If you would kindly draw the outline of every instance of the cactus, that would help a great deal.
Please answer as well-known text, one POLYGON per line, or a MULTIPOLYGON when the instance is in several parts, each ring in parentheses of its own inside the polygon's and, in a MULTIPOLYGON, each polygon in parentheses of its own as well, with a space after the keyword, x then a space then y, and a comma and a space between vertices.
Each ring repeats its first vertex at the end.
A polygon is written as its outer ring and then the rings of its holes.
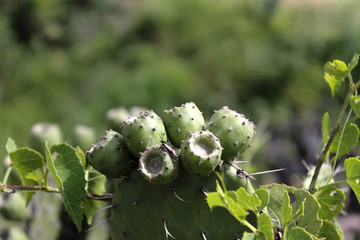
POLYGON ((134 161, 132 156, 128 150, 122 136, 116 131, 111 130, 105 132, 105 134, 86 154, 87 159, 90 164, 95 169, 107 176, 111 178, 117 178, 125 176, 136 166, 136 162, 134 161))
POLYGON ((251 147, 251 142, 255 133, 254 124, 247 119, 246 119, 244 115, 240 114, 233 110, 231 110, 227 107, 224 107, 214 113, 210 119, 207 128, 209 131, 213 132, 215 136, 219 138, 222 147, 224 148, 222 152, 222 159, 229 161, 233 159, 238 156, 250 147, 251 147))
POLYGON ((160 118, 157 114, 152 111, 146 111, 141 113, 135 117, 131 117, 125 121, 121 127, 121 133, 124 137, 125 142, 131 152, 135 157, 140 158, 142 152, 144 152, 147 148, 152 147, 157 145, 160 146, 162 141, 167 141, 167 137, 164 125, 160 118))
POLYGON ((131 115, 128 110, 124 107, 115 107, 117 108, 113 108, 109 109, 106 113, 106 117, 107 127, 116 131, 119 131, 123 121, 127 119, 131 115))
POLYGON ((216 167, 220 162, 221 158, 222 148, 218 138, 214 136, 215 135, 208 131, 199 131, 188 135, 190 136, 182 143, 180 155, 182 166, 187 172, 200 176, 210 174, 216 167))
MULTIPOLYGON (((166 239, 170 236, 177 239, 190 239, 194 240, 213 239, 240 239, 244 231, 248 230, 245 226, 241 225, 229 214, 224 209, 218 208, 210 212, 205 199, 206 192, 215 191, 216 174, 212 172, 209 176, 195 177, 184 172, 173 182, 167 185, 157 185, 144 181, 138 171, 132 171, 128 178, 123 180, 116 188, 110 222, 110 228, 112 239, 127 239, 131 240, 144 239, 166 239)), ((224 173, 224 178, 229 190, 235 190, 241 186, 254 192, 248 179, 240 176, 236 174, 237 169, 228 164, 226 167, 218 167, 216 170, 224 173)))
POLYGON ((140 170, 145 180, 155 183, 162 184, 167 184, 175 180, 179 173, 178 160, 172 159, 171 155, 165 150, 161 147, 155 146, 145 151, 142 155, 139 161, 140 170))
POLYGON ((93 128, 83 125, 76 125, 73 129, 73 144, 74 146, 78 146, 82 149, 85 150, 91 148, 93 142, 97 141, 96 140, 95 132, 93 128))
POLYGON ((48 143, 48 146, 51 147, 52 145, 59 144, 63 142, 63 137, 62 132, 58 124, 52 123, 37 123, 32 126, 30 134, 30 147, 38 151, 44 155, 45 155, 45 150, 44 143, 45 139, 48 143))
POLYGON ((198 108, 193 102, 189 102, 184 104, 179 107, 175 107, 169 110, 164 110, 163 116, 163 120, 167 131, 168 137, 174 146, 180 147, 182 141, 192 132, 199 131, 205 127, 205 122, 202 114, 198 108))

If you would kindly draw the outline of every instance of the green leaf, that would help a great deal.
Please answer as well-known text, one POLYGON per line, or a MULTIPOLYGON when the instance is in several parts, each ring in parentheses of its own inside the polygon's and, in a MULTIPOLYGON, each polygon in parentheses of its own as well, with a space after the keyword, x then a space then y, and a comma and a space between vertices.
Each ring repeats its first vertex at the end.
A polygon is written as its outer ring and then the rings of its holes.
POLYGON ((259 189, 256 190, 255 193, 259 198, 261 200, 261 204, 258 208, 257 212, 260 212, 262 210, 268 205, 269 201, 269 192, 267 190, 259 188, 259 189))
POLYGON ((44 173, 42 171, 36 170, 35 171, 28 173, 26 176, 27 179, 33 180, 37 182, 40 182, 44 177, 44 173))
POLYGON ((288 233, 288 240, 313 240, 312 235, 303 228, 299 227, 294 227, 293 229, 292 227, 288 233))
POLYGON ((10 138, 8 138, 8 140, 5 147, 6 147, 6 149, 9 155, 12 151, 13 152, 16 151, 17 147, 14 140, 10 138))
POLYGON ((328 84, 331 90, 332 96, 334 96, 337 89, 339 85, 344 79, 347 75, 348 71, 348 69, 345 63, 339 60, 334 60, 334 61, 326 63, 324 69, 325 71, 324 78, 328 84))
POLYGON ((273 223, 271 220, 271 218, 267 215, 263 213, 261 214, 260 214, 257 220, 257 223, 258 231, 264 235, 264 238, 262 239, 274 239, 273 227, 274 227, 273 223))
MULTIPOLYGON (((29 148, 20 148, 15 151, 9 153, 12 165, 16 168, 20 176, 23 185, 30 186, 38 186, 40 182, 29 179, 26 176, 30 173, 36 170, 43 171, 44 164, 44 160, 42 155, 36 151, 29 148)), ((24 193, 26 201, 27 205, 31 199, 31 198, 34 193, 32 192, 26 192, 24 193)))
POLYGON ((336 135, 333 142, 330 147, 330 152, 335 153, 337 152, 338 147, 340 142, 340 149, 339 147, 338 158, 339 158, 344 155, 349 153, 353 148, 356 144, 358 142, 359 134, 360 133, 358 127, 354 124, 351 123, 346 125, 343 133, 342 138, 341 138, 341 134, 343 130, 343 128, 340 129, 340 130, 336 135), (341 139, 341 143, 340 141, 340 137, 341 139))
MULTIPOLYGON (((104 194, 106 190, 105 187, 106 180, 106 176, 104 175, 92 168, 86 171, 87 188, 86 186, 86 188, 88 193, 92 193, 99 194, 99 195, 104 194)), ((84 201, 83 205, 84 213, 87 219, 87 224, 91 225, 93 217, 93 216, 97 210, 99 210, 101 206, 101 202, 96 200, 92 200, 87 198, 84 201)))
POLYGON ((323 188, 316 192, 315 196, 319 203, 321 207, 320 210, 319 215, 320 219, 331 220, 335 217, 341 212, 344 207, 345 196, 344 192, 339 189, 335 186, 330 186, 323 188))
POLYGON ((237 200, 237 204, 241 205, 244 208, 248 210, 250 210, 254 212, 257 212, 257 208, 261 205, 261 201, 256 194, 251 195, 247 193, 245 189, 242 187, 240 187, 236 192, 237 200))
POLYGON ((208 193, 206 197, 206 200, 211 211, 216 207, 226 207, 219 193, 217 192, 210 192, 212 193, 208 193))
POLYGON ((323 145, 325 146, 327 142, 330 137, 330 123, 331 125, 330 117, 328 112, 326 112, 323 117, 322 122, 322 135, 323 145))
POLYGON ((340 240, 342 239, 341 236, 334 225, 333 225, 328 221, 324 221, 322 226, 318 234, 319 236, 324 238, 327 240, 340 240))
MULTIPOLYGON (((328 163, 324 163, 321 168, 319 173, 318 178, 316 182, 315 188, 318 189, 316 188, 322 187, 334 182, 332 178, 333 169, 332 165, 328 163)), ((314 174, 315 169, 315 165, 308 173, 308 175, 306 179, 304 180, 303 184, 303 188, 308 189, 311 181, 314 174)))
POLYGON ((242 240, 255 240, 256 238, 255 234, 254 233, 250 233, 246 232, 243 234, 242 240))
POLYGON ((347 179, 348 183, 354 192, 360 204, 360 160, 357 158, 347 158, 344 163, 346 174, 347 179))
POLYGON ((86 156, 85 154, 79 146, 77 147, 76 148, 76 152, 80 160, 81 165, 84 167, 86 166, 86 156))
POLYGON ((359 54, 357 53, 355 53, 351 61, 348 65, 348 71, 350 72, 357 66, 359 59, 359 54))
POLYGON ((352 109, 358 118, 359 116, 360 118, 360 96, 356 96, 352 95, 350 99, 350 104, 352 109))
POLYGON ((341 239, 345 239, 343 230, 342 229, 336 218, 334 218, 332 222, 334 223, 334 226, 337 231, 341 237, 341 239))
POLYGON ((60 191, 66 209, 76 226, 80 233, 82 229, 83 211, 81 206, 84 201, 86 196, 85 187, 86 183, 85 178, 85 174, 83 168, 80 163, 80 160, 77 154, 75 149, 70 146, 66 144, 62 144, 54 145, 51 149, 51 154, 46 143, 46 161, 50 172, 54 178, 57 185, 60 191))
POLYGON ((291 220, 297 222, 297 226, 305 228, 308 232, 312 233, 316 233, 320 228, 322 224, 322 220, 318 217, 320 206, 317 200, 309 192, 304 189, 291 187, 285 185, 275 184, 271 184, 270 187, 270 199, 269 203, 267 207, 270 217, 275 220, 279 224, 281 224, 281 216, 284 193, 286 191, 290 194, 288 195, 293 195, 294 201, 291 205, 292 209, 292 216, 291 220))
POLYGON ((282 226, 287 226, 291 218, 292 214, 292 208, 290 205, 290 198, 287 191, 285 190, 283 194, 283 196, 281 210, 280 221, 281 219, 282 226))

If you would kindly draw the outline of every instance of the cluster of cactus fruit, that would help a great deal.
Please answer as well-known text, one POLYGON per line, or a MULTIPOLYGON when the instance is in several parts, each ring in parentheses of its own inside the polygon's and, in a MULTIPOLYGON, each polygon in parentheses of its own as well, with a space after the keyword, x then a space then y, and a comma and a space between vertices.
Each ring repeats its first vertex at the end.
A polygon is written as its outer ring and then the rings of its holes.
POLYGON ((251 146, 251 142, 255 133, 254 124, 237 112, 226 107, 214 112, 207 124, 204 119, 202 113, 194 103, 190 102, 163 112, 160 118, 155 112, 146 110, 123 121, 118 132, 113 130, 106 131, 104 136, 86 153, 87 160, 94 168, 110 178, 118 179, 112 206, 110 225, 111 234, 113 239, 166 239, 170 237, 178 239, 239 239, 247 227, 239 226, 238 222, 223 209, 215 209, 211 213, 204 198, 207 192, 215 190, 216 172, 221 172, 229 189, 234 190, 242 186, 250 193, 255 192, 248 179, 231 161, 251 146))

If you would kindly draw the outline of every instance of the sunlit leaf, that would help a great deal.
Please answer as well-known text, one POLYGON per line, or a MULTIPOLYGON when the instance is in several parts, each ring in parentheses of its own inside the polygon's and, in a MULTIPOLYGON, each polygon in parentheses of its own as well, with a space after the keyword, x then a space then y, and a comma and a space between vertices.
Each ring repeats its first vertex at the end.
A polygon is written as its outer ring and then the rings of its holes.
POLYGON ((256 194, 251 195, 247 193, 245 189, 242 187, 236 191, 237 201, 237 203, 247 210, 250 210, 254 212, 257 212, 257 208, 261 205, 261 201, 256 194))
POLYGON ((324 77, 325 80, 328 84, 331 90, 332 96, 334 96, 337 89, 340 84, 348 74, 348 69, 345 63, 339 60, 335 60, 331 62, 327 62, 324 67, 325 72, 324 77))
MULTIPOLYGON (((27 176, 30 173, 37 170, 43 172, 44 163, 44 159, 42 155, 36 151, 29 148, 19 148, 15 151, 9 153, 12 165, 15 167, 19 174, 23 185, 30 186, 38 186, 39 182, 32 179, 28 179, 27 176)), ((28 204, 31 198, 34 193, 32 192, 26 192, 24 193, 26 201, 26 204, 28 204)))
POLYGON ((354 192, 360 204, 360 160, 357 158, 347 158, 344 163, 346 174, 347 180, 348 178, 348 183, 354 192))
POLYGON ((344 130, 344 132, 342 127, 339 132, 336 135, 333 142, 330 147, 330 152, 335 153, 336 153, 340 142, 340 146, 338 154, 338 158, 344 155, 349 153, 357 143, 359 138, 359 131, 358 127, 354 124, 351 123, 346 125, 344 130), (343 133, 341 138, 341 135, 342 131, 343 133))
POLYGON ((325 146, 327 142, 330 137, 330 123, 331 123, 329 114, 330 113, 326 112, 323 117, 322 122, 322 135, 323 145, 325 146))
POLYGON ((44 177, 44 175, 43 171, 37 170, 34 171, 29 173, 26 176, 27 179, 33 180, 37 182, 41 181, 44 177))
POLYGON ((273 223, 268 215, 263 213, 264 214, 260 214, 257 220, 257 225, 259 233, 260 232, 265 236, 264 239, 272 239, 274 238, 273 227, 274 227, 273 223))
POLYGON ((360 96, 356 96, 352 95, 350 99, 350 104, 352 109, 358 118, 359 116, 360 118, 360 96))
POLYGON ((15 151, 17 148, 17 147, 14 140, 12 138, 8 138, 8 140, 6 144, 6 149, 8 154, 10 154, 10 153, 15 151))
POLYGON ((295 228, 291 228, 288 233, 288 240, 313 240, 312 235, 303 228, 299 227, 293 227, 295 228))
POLYGON ((257 212, 260 212, 262 210, 268 205, 269 201, 269 192, 267 190, 259 188, 259 189, 256 190, 255 193, 259 198, 261 200, 261 204, 258 208, 257 212))
POLYGON ((322 226, 318 234, 320 236, 327 240, 340 240, 342 239, 341 236, 337 230, 335 226, 328 221, 324 221, 322 226))
POLYGON ((243 234, 242 240, 255 240, 256 239, 256 235, 254 233, 250 233, 246 232, 243 234))
POLYGON ((290 220, 292 215, 292 207, 290 205, 290 198, 287 191, 285 190, 283 194, 280 219, 283 226, 286 226, 290 220))
POLYGON ((46 143, 46 160, 48 168, 54 179, 60 191, 66 209, 76 226, 79 232, 81 232, 82 228, 83 213, 82 204, 85 199, 86 195, 85 188, 86 183, 85 178, 85 174, 82 166, 81 166, 79 157, 78 157, 75 149, 70 146, 66 144, 62 144, 54 145, 51 149, 51 153, 46 143))
POLYGON ((357 66, 359 59, 359 54, 357 53, 355 53, 351 61, 348 65, 348 71, 350 72, 357 66))

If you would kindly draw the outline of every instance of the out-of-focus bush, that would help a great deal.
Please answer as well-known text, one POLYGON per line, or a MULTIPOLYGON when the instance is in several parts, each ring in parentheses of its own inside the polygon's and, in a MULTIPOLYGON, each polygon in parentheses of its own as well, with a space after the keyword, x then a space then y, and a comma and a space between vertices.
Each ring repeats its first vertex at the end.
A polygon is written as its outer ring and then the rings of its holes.
POLYGON ((299 116, 308 116, 330 107, 336 110, 337 104, 328 97, 329 90, 323 80, 323 64, 331 58, 349 59, 360 46, 360 19, 355 1, 339 2, 328 0, 323 3, 313 4, 309 1, 300 5, 295 1, 265 0, 191 1, 142 0, 136 1, 91 0, 73 1, 16 0, 0 2, 0 54, 0 157, 5 156, 4 145, 8 136, 13 137, 20 146, 27 145, 30 126, 40 121, 58 122, 64 130, 65 136, 69 136, 75 124, 93 125, 100 133, 105 129, 105 112, 112 107, 140 105, 158 111, 189 101, 195 101, 208 118, 212 111, 226 105, 237 110, 256 122, 265 119, 275 127, 299 116))

